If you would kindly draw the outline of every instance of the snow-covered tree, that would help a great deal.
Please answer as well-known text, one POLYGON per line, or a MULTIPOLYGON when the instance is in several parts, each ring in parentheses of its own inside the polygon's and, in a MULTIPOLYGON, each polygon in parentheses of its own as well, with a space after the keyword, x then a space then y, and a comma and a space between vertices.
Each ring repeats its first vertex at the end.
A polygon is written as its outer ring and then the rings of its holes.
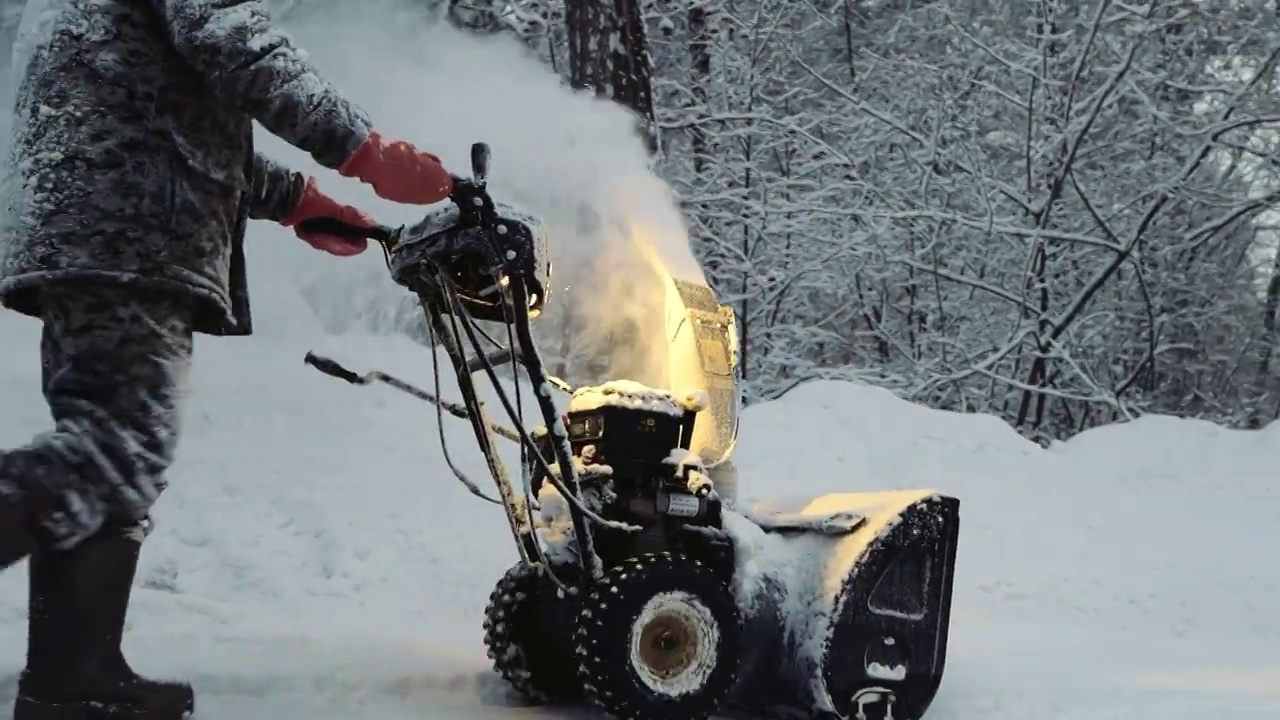
POLYGON ((1243 421, 1277 384, 1262 366, 1276 335, 1261 294, 1257 221, 1275 201, 1275 61, 1275 8, 1224 2, 1154 2, 1138 8, 1107 2, 869 2, 799 3, 721 0, 694 4, 658 3, 657 88, 667 174, 683 195, 705 261, 722 296, 735 302, 743 325, 747 384, 755 397, 769 397, 810 376, 862 377, 892 387, 914 399, 942 407, 993 412, 1042 440, 1150 409, 1243 421))

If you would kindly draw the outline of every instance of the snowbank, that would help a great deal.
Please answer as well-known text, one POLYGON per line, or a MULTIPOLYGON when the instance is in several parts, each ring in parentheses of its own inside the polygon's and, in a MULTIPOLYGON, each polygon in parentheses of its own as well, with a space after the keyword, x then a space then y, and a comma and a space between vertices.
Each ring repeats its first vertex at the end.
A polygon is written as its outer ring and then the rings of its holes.
POLYGON ((798 388, 777 401, 746 410, 738 453, 741 496, 748 502, 768 495, 932 487, 961 498, 962 526, 957 575, 956 613, 962 616, 1035 620, 1048 617, 1084 620, 1120 631, 1144 631, 1190 636, 1245 630, 1252 635, 1280 641, 1280 625, 1270 611, 1280 607, 1280 578, 1264 551, 1280 541, 1280 485, 1274 481, 1280 450, 1280 422, 1262 431, 1230 431, 1208 423, 1159 416, 1093 430, 1046 450, 1022 438, 996 418, 937 411, 909 404, 880 389, 843 382, 814 382, 798 388))

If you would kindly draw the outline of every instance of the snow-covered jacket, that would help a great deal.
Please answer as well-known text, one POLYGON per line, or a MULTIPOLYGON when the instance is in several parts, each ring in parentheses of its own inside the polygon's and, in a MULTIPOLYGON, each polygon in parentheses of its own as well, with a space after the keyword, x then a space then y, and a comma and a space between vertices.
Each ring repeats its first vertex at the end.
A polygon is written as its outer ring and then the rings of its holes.
POLYGON ((14 52, 16 105, 3 194, 6 217, 0 237, 0 303, 21 313, 39 314, 39 291, 53 283, 105 280, 191 294, 198 300, 197 332, 224 335, 251 332, 243 247, 247 219, 279 220, 292 210, 300 196, 304 178, 253 150, 253 120, 331 169, 341 166, 369 134, 369 118, 339 93, 272 24, 266 4, 258 0, 28 0, 14 52))

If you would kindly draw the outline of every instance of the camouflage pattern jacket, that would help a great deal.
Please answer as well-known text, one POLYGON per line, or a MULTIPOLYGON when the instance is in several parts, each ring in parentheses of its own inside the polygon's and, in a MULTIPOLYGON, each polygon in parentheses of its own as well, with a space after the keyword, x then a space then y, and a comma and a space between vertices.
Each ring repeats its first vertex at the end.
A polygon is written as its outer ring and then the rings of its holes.
POLYGON ((339 167, 369 134, 369 118, 330 85, 272 24, 265 3, 258 0, 28 0, 13 55, 17 84, 14 123, 3 191, 7 214, 0 240, 0 302, 16 311, 38 316, 42 289, 94 279, 134 284, 143 289, 187 293, 198 300, 197 332, 219 335, 251 333, 243 244, 247 219, 279 220, 298 202, 304 179, 253 150, 253 120, 331 169, 339 167))

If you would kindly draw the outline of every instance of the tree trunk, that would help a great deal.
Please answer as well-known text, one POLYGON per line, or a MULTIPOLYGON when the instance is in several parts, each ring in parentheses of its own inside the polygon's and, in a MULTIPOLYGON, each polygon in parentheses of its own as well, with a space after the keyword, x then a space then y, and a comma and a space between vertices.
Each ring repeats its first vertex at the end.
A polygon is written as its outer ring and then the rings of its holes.
POLYGON ((651 83, 651 59, 639 0, 566 0, 566 22, 569 44, 570 82, 575 89, 591 89, 598 96, 612 100, 632 110, 636 115, 640 131, 651 154, 656 152, 657 142, 651 83))

